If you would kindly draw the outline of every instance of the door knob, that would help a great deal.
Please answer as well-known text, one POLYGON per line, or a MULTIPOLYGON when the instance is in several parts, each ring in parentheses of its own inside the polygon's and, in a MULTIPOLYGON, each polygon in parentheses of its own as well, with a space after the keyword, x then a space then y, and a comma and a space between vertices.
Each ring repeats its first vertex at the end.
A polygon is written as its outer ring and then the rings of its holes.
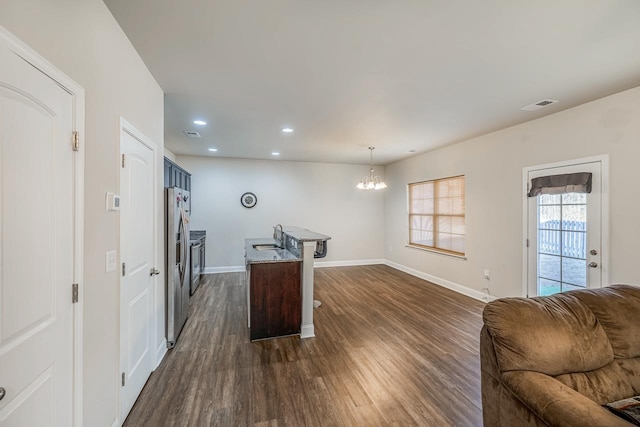
POLYGON ((597 250, 593 249, 591 250, 590 251, 590 255, 593 255, 594 256, 598 254, 597 250))
POLYGON ((0 387, 0 400, 2 400, 5 396, 6 392, 4 388, 0 387))
POLYGON ((150 276, 159 275, 160 273, 160 271, 154 268, 151 268, 150 271, 150 276))
POLYGON ((587 265, 592 268, 595 268, 599 265, 595 262, 591 262, 587 265))

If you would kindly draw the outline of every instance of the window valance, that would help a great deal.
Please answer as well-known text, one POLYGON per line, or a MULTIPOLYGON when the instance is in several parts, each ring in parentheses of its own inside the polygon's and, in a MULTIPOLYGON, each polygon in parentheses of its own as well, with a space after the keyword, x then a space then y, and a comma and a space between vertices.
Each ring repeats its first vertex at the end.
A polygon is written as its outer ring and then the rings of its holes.
POLYGON ((584 172, 578 173, 555 175, 539 177, 531 179, 531 188, 527 197, 534 197, 541 194, 562 194, 575 192, 576 193, 590 193, 592 189, 592 173, 584 172))

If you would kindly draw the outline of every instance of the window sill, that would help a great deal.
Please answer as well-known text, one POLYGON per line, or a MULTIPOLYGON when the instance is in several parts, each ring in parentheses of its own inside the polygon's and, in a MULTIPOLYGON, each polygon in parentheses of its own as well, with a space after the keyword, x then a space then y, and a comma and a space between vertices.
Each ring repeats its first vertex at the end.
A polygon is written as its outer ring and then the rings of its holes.
POLYGON ((432 253, 441 255, 458 259, 463 260, 467 260, 466 255, 459 255, 434 249, 427 248, 419 246, 408 244, 404 246, 411 249, 414 249, 432 253))

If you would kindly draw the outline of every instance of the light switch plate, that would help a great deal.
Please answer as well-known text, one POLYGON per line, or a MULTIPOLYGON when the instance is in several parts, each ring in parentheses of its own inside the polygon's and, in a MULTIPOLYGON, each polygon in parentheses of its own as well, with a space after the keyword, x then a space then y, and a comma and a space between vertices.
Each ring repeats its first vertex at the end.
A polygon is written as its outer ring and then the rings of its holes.
POLYGON ((106 258, 105 269, 106 273, 112 272, 112 271, 116 270, 117 266, 117 253, 116 249, 111 251, 107 251, 106 254, 106 258))

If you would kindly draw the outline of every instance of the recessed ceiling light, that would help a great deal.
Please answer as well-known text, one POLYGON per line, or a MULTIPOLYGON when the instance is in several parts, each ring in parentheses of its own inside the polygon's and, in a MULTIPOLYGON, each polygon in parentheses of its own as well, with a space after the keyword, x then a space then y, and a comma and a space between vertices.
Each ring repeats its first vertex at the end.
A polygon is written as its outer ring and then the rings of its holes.
POLYGON ((286 127, 284 128, 282 128, 282 132, 287 133, 292 133, 294 130, 292 128, 286 127))
POLYGON ((208 151, 215 152, 219 151, 215 148, 209 148, 208 151))
POLYGON ((200 120, 194 120, 193 122, 194 124, 203 126, 207 124, 207 122, 200 120))
POLYGON ((278 152, 272 152, 271 155, 274 156, 278 156, 281 154, 278 152))

